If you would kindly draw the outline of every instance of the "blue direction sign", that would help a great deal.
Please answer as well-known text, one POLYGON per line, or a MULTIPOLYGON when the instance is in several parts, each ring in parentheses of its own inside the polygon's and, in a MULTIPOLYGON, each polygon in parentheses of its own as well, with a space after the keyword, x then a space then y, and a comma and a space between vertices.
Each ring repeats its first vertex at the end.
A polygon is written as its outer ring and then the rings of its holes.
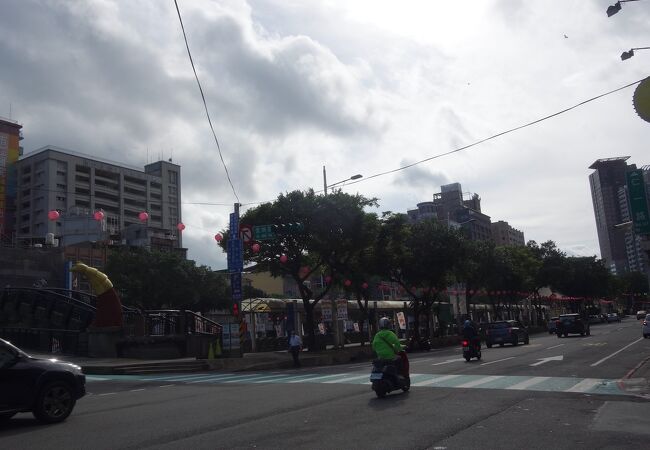
POLYGON ((238 234, 239 226, 239 218, 238 214, 234 213, 230 213, 229 219, 230 217, 229 226, 230 232, 234 235, 238 234))
POLYGON ((233 302, 240 303, 243 297, 242 290, 242 277, 241 273, 238 272, 230 274, 231 290, 233 302))
POLYGON ((239 239, 232 239, 232 233, 231 235, 231 239, 228 240, 227 247, 227 258, 228 268, 229 272, 239 272, 243 271, 243 250, 242 241, 239 239))

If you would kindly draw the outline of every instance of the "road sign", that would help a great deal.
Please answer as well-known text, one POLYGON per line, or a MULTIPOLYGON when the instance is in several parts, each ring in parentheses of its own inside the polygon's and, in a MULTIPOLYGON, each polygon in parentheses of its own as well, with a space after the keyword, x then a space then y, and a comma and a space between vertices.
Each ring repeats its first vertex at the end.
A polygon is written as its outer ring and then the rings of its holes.
POLYGON ((251 226, 249 225, 245 225, 241 224, 239 228, 239 232, 240 238, 243 242, 244 243, 248 243, 252 241, 253 237, 253 230, 251 226))
POLYGON ((228 268, 229 272, 239 272, 243 271, 242 241, 239 239, 229 239, 227 245, 227 258, 228 268))
POLYGON ((253 226, 253 235, 254 239, 259 241, 275 239, 275 233, 273 229, 273 225, 262 225, 258 226, 253 226))
POLYGON ((242 276, 240 272, 230 273, 231 288, 232 300, 236 303, 241 302, 243 296, 242 291, 242 276))
POLYGON ((629 197, 630 207, 635 234, 650 234, 650 217, 646 192, 646 186, 643 174, 643 170, 639 169, 628 172, 626 176, 629 197))

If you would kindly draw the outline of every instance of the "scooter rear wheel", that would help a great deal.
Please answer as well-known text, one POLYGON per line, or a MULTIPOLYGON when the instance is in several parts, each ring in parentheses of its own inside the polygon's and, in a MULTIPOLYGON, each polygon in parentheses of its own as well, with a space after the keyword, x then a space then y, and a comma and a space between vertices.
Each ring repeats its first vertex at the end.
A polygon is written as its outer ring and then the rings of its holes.
POLYGON ((405 386, 402 387, 403 392, 405 392, 409 391, 410 387, 410 377, 407 377, 406 380, 405 386))

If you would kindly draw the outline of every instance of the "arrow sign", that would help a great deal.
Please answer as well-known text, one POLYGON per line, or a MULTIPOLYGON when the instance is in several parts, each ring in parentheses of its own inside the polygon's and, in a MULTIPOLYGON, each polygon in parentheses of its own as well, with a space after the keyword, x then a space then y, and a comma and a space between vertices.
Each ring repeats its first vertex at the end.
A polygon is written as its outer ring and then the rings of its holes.
POLYGON ((558 356, 550 357, 540 359, 538 362, 529 365, 532 366, 536 366, 552 361, 562 361, 563 359, 563 355, 558 356))

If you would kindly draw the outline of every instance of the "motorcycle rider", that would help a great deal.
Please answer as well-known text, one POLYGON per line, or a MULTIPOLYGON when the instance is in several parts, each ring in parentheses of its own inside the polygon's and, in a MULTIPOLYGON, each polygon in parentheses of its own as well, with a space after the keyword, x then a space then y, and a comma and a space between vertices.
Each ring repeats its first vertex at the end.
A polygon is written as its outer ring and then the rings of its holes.
POLYGON ((390 328, 390 320, 386 317, 379 318, 379 326, 380 330, 375 335, 372 342, 372 347, 379 359, 385 362, 389 362, 396 365, 399 373, 401 372, 401 358, 398 354, 404 350, 397 336, 390 328))
POLYGON ((473 346, 476 350, 480 350, 481 346, 480 339, 476 326, 468 319, 466 319, 463 326, 463 338, 468 340, 471 346, 473 346))

